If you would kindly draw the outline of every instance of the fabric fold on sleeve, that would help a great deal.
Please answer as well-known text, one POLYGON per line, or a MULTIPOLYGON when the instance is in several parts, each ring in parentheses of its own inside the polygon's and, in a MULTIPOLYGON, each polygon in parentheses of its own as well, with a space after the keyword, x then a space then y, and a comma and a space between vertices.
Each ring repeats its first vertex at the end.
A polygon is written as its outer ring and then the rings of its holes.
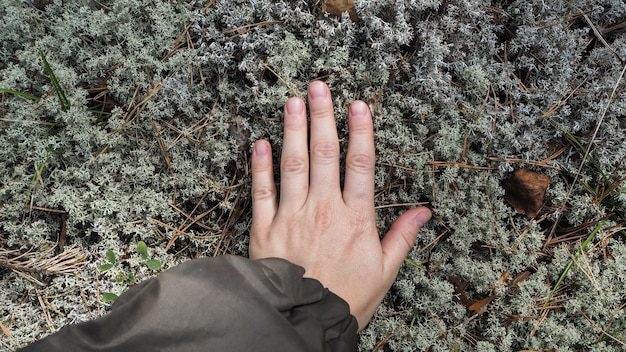
POLYGON ((108 314, 95 320, 68 326, 53 334, 24 348, 23 352, 54 351, 123 351, 127 352, 150 351, 333 351, 341 352, 356 351, 358 326, 345 301, 322 286, 319 281, 303 277, 304 269, 283 259, 275 258, 252 260, 242 257, 226 255, 218 257, 192 260, 164 272, 153 278, 132 287, 119 297, 108 314))

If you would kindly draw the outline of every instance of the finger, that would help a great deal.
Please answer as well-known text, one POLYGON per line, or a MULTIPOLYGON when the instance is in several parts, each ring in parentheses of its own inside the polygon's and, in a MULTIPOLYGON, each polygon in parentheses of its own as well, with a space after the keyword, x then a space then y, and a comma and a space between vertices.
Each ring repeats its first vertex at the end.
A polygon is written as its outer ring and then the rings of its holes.
POLYGON ((309 161, 307 139, 307 121, 305 105, 303 100, 299 98, 290 98, 285 105, 284 138, 281 156, 281 180, 280 209, 284 209, 288 210, 301 208, 307 197, 309 185, 309 161))
POLYGON ((330 92, 326 84, 317 80, 309 85, 308 95, 311 123, 310 160, 310 182, 311 194, 325 196, 332 194, 340 195, 339 162, 339 145, 333 110, 333 104, 330 92))
POLYGON ((387 279, 391 280, 395 279, 396 275, 406 256, 413 246, 419 231, 424 224, 429 221, 432 215, 429 209, 424 207, 419 207, 408 211, 401 215, 392 225, 390 229, 381 242, 385 272, 387 279))
POLYGON ((264 140, 259 140, 254 145, 252 156, 252 188, 251 192, 253 213, 252 218, 252 227, 251 236, 266 236, 268 230, 277 211, 276 196, 276 187, 274 182, 273 171, 271 148, 270 144, 264 140))
POLYGON ((356 101, 351 104, 348 117, 349 135, 343 196, 345 203, 349 205, 356 205, 359 209, 363 206, 370 206, 373 210, 374 179, 375 155, 373 124, 370 112, 367 104, 361 101, 356 101))

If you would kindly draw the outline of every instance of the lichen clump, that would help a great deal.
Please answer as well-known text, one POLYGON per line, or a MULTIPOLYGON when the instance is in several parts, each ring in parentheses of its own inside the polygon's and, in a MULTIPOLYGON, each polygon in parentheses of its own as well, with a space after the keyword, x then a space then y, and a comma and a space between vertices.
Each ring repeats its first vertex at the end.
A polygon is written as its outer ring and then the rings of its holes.
POLYGON ((106 313, 99 293, 124 291, 129 283, 98 269, 110 249, 140 281, 152 275, 133 250, 136 242, 146 242, 151 257, 169 267, 191 258, 229 253, 246 255, 250 217, 249 151, 253 141, 265 137, 279 150, 282 143, 282 105, 291 95, 305 96, 307 83, 318 78, 328 82, 334 98, 341 145, 347 142, 346 107, 355 98, 368 102, 375 116, 377 164, 375 182, 378 225, 382 234, 408 205, 427 202, 435 218, 424 228, 397 280, 370 325, 360 335, 361 351, 381 346, 393 351, 538 350, 621 350, 626 339, 624 302, 626 255, 624 227, 626 203, 624 61, 626 57, 625 6, 612 0, 578 0, 569 2, 521 1, 355 1, 354 9, 360 21, 324 13, 315 1, 99 1, 67 2, 46 0, 31 2, 4 1, 0 6, 3 29, 0 33, 0 257, 0 317, 12 337, 5 341, 14 349, 64 326, 106 313), (82 249, 89 260, 70 275, 23 272, 2 266, 10 252, 58 248, 60 243, 82 249), (519 168, 528 168, 551 178, 542 209, 533 219, 518 213, 504 201, 503 182, 519 168), (63 105, 38 52, 42 50, 71 107, 63 105), (479 307, 469 304, 488 298, 489 302, 479 307), (552 292, 569 265, 558 290, 552 292), (459 299, 461 288, 468 302, 459 299))

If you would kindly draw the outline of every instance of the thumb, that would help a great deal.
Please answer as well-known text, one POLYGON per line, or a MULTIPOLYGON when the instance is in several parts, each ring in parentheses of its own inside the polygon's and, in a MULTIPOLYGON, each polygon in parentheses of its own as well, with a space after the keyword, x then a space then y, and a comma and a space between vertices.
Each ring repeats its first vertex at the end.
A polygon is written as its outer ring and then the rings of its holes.
POLYGON ((393 224, 381 242, 385 271, 387 275, 394 276, 389 279, 393 280, 395 277, 406 256, 413 246, 417 237, 418 232, 425 223, 429 221, 432 215, 430 209, 423 207, 419 207, 408 211, 402 214, 393 224))

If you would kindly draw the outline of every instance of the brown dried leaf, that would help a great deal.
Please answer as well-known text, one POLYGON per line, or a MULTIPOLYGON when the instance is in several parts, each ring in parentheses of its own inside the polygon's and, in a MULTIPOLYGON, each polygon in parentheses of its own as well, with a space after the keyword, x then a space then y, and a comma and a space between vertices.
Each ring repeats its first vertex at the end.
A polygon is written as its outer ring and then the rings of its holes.
POLYGON ((472 304, 468 307, 469 310, 474 312, 474 313, 479 315, 487 311, 488 305, 496 296, 497 295, 491 295, 487 297, 477 301, 472 304))
POLYGON ((500 278, 499 280, 503 283, 506 283, 510 277, 511 274, 509 272, 505 272, 500 278))
POLYGON ((514 286, 523 281, 532 273, 529 271, 524 271, 515 278, 507 287, 510 288, 514 287, 514 286))
POLYGON ((348 12, 351 20, 355 22, 359 21, 355 10, 353 6, 356 0, 323 0, 322 5, 322 11, 328 13, 338 16, 341 16, 344 12, 348 12))
POLYGON ((466 307, 470 307, 469 306, 474 303, 468 299, 464 291, 469 287, 469 283, 462 281, 460 277, 456 276, 452 276, 448 278, 449 282, 453 284, 454 288, 454 297, 459 300, 460 303, 466 307))
POLYGON ((547 188, 550 182, 550 178, 544 175, 525 169, 518 169, 513 174, 504 184, 505 194, 504 199, 519 213, 524 214, 532 218, 538 214, 543 204, 543 199, 547 188))
POLYGON ((491 295, 487 297, 477 301, 473 301, 468 299, 465 293, 466 289, 469 287, 469 283, 462 280, 457 276, 452 276, 448 278, 449 282, 453 284, 454 288, 454 297, 463 305, 471 311, 479 315, 483 313, 487 310, 488 305, 497 295, 491 295))

